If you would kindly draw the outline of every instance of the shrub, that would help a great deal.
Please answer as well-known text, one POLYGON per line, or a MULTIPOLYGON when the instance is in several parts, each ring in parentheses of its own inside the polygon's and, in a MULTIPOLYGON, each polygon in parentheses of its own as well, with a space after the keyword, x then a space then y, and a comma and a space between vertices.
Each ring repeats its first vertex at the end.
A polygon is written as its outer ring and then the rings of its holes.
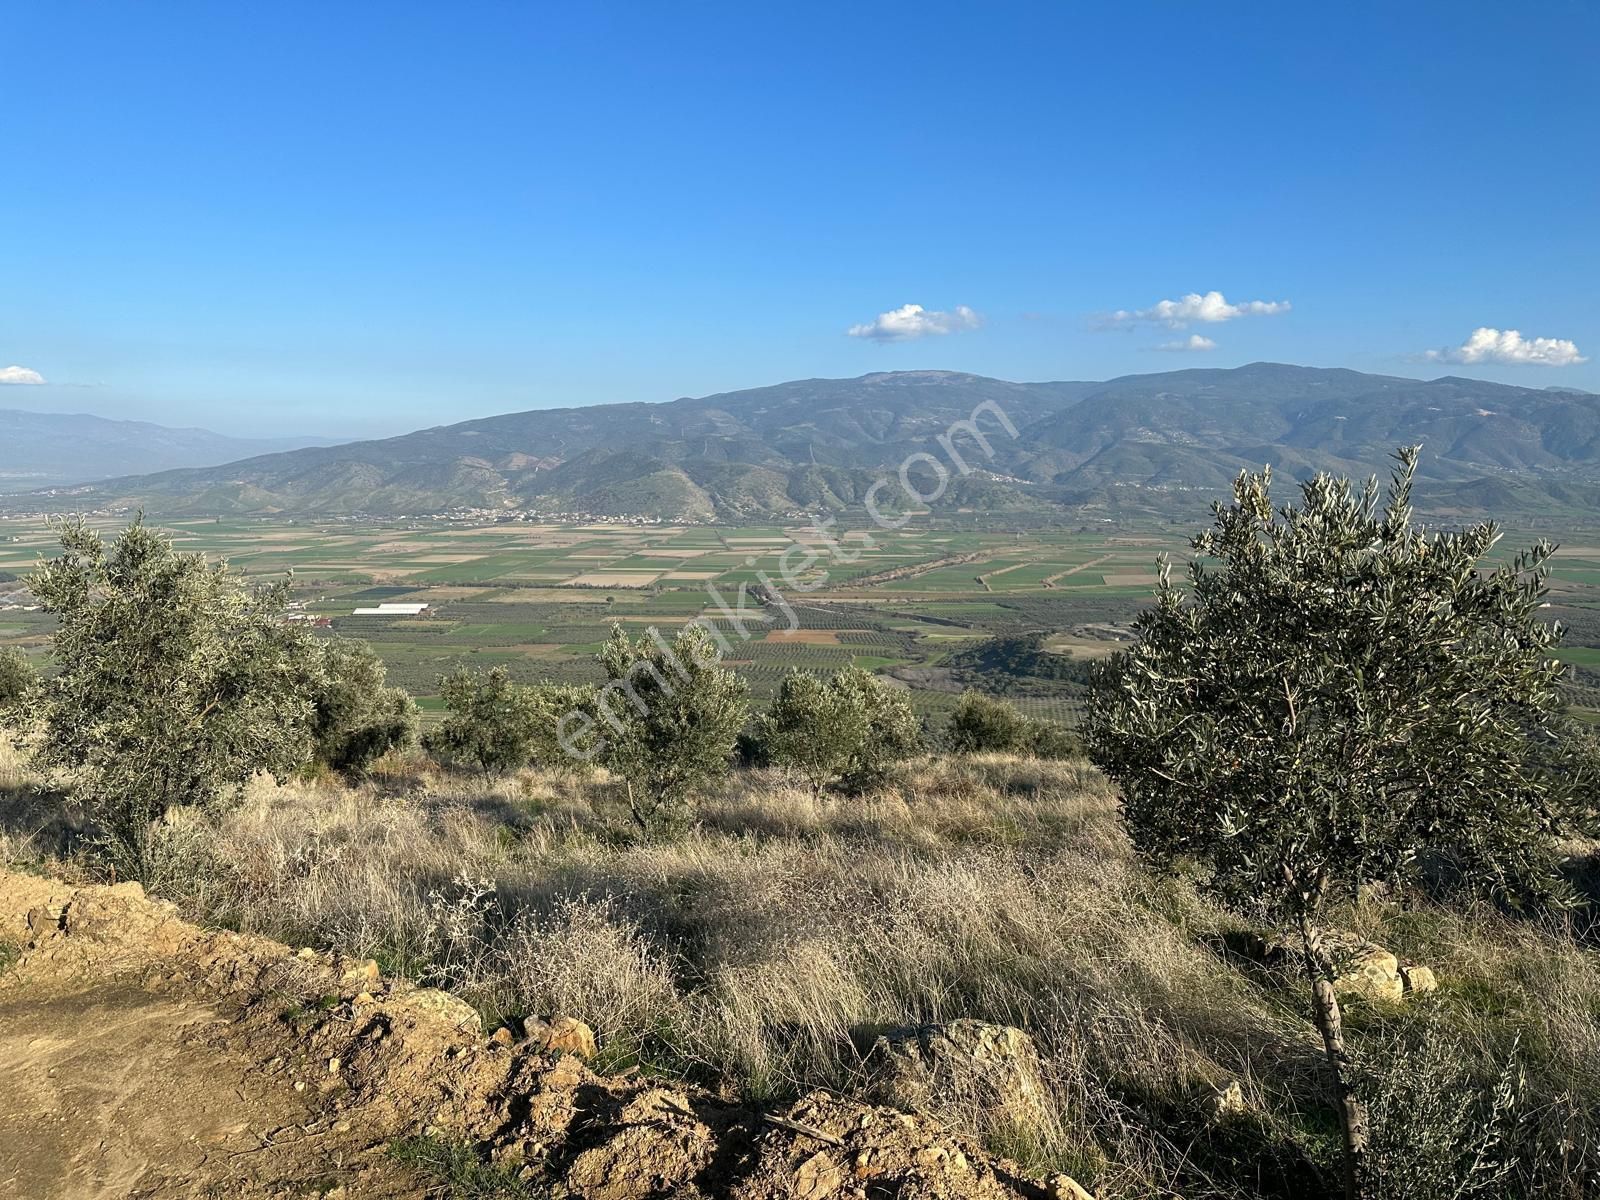
POLYGON ((1081 757, 1084 753, 1083 743, 1075 732, 1057 723, 1030 720, 1009 702, 982 691, 969 690, 963 693, 946 728, 945 739, 950 748, 957 753, 1012 753, 1030 755, 1037 758, 1058 759, 1081 757))
POLYGON ((582 766, 586 761, 581 738, 569 739, 569 729, 591 726, 595 718, 596 689, 592 686, 545 682, 529 687, 531 705, 536 713, 535 736, 531 759, 534 765, 561 770, 582 766), (576 722, 572 727, 566 722, 576 722))
POLYGON ((366 642, 336 639, 320 643, 321 669, 314 696, 313 735, 316 759, 330 768, 353 776, 363 775, 372 764, 390 750, 409 746, 416 738, 418 720, 416 705, 404 689, 387 685, 387 667, 366 642))
POLYGON ((614 899, 567 895, 555 900, 550 914, 524 913, 507 928, 498 948, 512 1007, 522 1015, 581 1014, 609 1055, 637 1051, 649 1040, 660 1036, 678 1017, 682 1005, 673 970, 675 964, 614 899))
POLYGON ((1358 1064, 1358 1087, 1369 1109, 1372 1141, 1364 1163, 1364 1188, 1389 1200, 1500 1198, 1513 1193, 1514 1142, 1523 1078, 1512 1057, 1493 1078, 1479 1078, 1467 1067, 1474 1055, 1456 1036, 1428 1021, 1385 1039, 1358 1064))
POLYGON ((633 820, 647 833, 686 816, 699 789, 727 772, 739 733, 747 718, 746 685, 732 672, 720 666, 718 649, 707 630, 692 624, 680 631, 670 646, 658 637, 642 636, 635 642, 616 624, 598 659, 609 679, 596 698, 596 726, 604 740, 594 752, 625 781, 633 820))
POLYGON ((1047 759, 1062 759, 1081 758, 1085 753, 1084 743, 1078 734, 1065 726, 1051 722, 1036 721, 1031 723, 1031 734, 1028 748, 1033 757, 1047 759))
POLYGON ((808 782, 815 796, 827 787, 855 793, 884 780, 894 765, 914 755, 921 746, 921 727, 903 694, 860 668, 849 668, 825 680, 814 674, 795 671, 786 677, 770 710, 759 720, 757 733, 764 761, 796 771, 808 782))
POLYGON ((1027 719, 1013 704, 976 690, 968 690, 962 694, 950 722, 947 736, 951 748, 959 753, 994 753, 1023 752, 1030 747, 1033 731, 1027 719))
POLYGON ((304 634, 282 620, 288 585, 249 588, 223 563, 175 551, 169 539, 137 521, 108 545, 80 520, 59 525, 62 555, 41 567, 29 580, 33 595, 60 623, 53 642, 57 673, 42 686, 38 725, 30 737, 39 765, 69 772, 75 788, 100 816, 112 859, 130 874, 143 875, 153 821, 177 806, 212 806, 263 770, 281 778, 308 758, 311 709, 305 682, 317 669, 304 634))
POLYGON ((1550 548, 1543 544, 1492 571, 1478 568, 1500 537, 1492 522, 1455 533, 1427 533, 1413 524, 1409 500, 1418 451, 1403 450, 1385 505, 1374 480, 1358 493, 1348 480, 1319 475, 1301 486, 1302 504, 1273 510, 1269 474, 1239 476, 1233 504, 1214 506, 1214 526, 1197 537, 1187 598, 1163 562, 1157 604, 1137 619, 1138 645, 1113 657, 1095 677, 1086 734, 1093 759, 1120 786, 1132 839, 1146 857, 1167 868, 1189 860, 1204 868, 1204 885, 1226 902, 1297 929, 1314 992, 1313 1011, 1338 1088, 1349 1194, 1355 1195, 1367 1137, 1365 1113, 1353 1090, 1322 923, 1329 899, 1352 896, 1365 881, 1401 882, 1442 861, 1466 882, 1510 901, 1550 894, 1555 886, 1555 839, 1572 808, 1571 778, 1539 768, 1544 740, 1555 736, 1561 666, 1549 655, 1560 634, 1539 620, 1550 548))

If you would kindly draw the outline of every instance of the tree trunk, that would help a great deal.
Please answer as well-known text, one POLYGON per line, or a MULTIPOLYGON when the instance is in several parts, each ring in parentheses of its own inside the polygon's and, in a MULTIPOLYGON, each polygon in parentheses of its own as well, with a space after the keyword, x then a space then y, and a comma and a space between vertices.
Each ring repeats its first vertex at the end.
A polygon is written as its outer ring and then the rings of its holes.
POLYGON ((627 780, 626 785, 626 793, 631 816, 636 825, 642 833, 648 834, 649 830, 648 824, 635 799, 632 780, 627 780))
POLYGON ((1309 913, 1300 915, 1300 929, 1305 951, 1308 977, 1312 985, 1314 1019, 1323 1040, 1327 1060, 1334 1073, 1344 1147, 1345 1193, 1347 1200, 1362 1200, 1361 1168, 1369 1137, 1368 1118, 1365 1105, 1356 1094, 1349 1055, 1343 1037, 1341 1012, 1334 986, 1333 966, 1323 946, 1320 932, 1312 922, 1309 913))

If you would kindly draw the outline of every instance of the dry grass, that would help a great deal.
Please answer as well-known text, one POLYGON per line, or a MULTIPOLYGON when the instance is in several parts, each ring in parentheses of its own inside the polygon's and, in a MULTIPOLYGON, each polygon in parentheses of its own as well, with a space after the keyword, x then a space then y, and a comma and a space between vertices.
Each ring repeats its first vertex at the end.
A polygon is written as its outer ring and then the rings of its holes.
MULTIPOLYGON (((22 755, 7 738, 0 734, 0 797, 8 797, 4 802, 10 806, 18 806, 17 798, 29 784, 29 773, 22 755)), ((32 857, 37 853, 28 834, 12 820, 8 820, 0 834, 0 865, 9 866, 32 857)))
MULTIPOLYGON (((605 777, 524 776, 489 791, 398 761, 369 786, 258 783, 219 828, 184 820, 166 831, 167 868, 155 883, 204 920, 379 958, 387 968, 448 984, 489 1014, 572 1012, 594 1025, 611 1066, 627 1062, 765 1097, 814 1086, 859 1090, 864 1054, 882 1029, 964 1016, 1020 1026, 1034 1034, 1045 1056, 1053 1111, 1025 1129, 973 1112, 949 1112, 1031 1166, 1067 1169, 1108 1196, 1322 1195, 1333 1132, 1320 1060, 1299 981, 1238 959, 1222 948, 1239 926, 1179 884, 1154 879, 1132 859, 1106 782, 1082 764, 976 758, 923 763, 896 786, 862 799, 819 801, 774 773, 742 774, 704 803, 697 826, 673 842, 637 842, 605 777), (1253 1115, 1220 1128, 1204 1119, 1211 1087, 1238 1079, 1253 1115)), ((1356 1048, 1403 1075, 1415 1044, 1468 1100, 1503 1076, 1513 1045, 1527 1080, 1516 1132, 1522 1182, 1494 1193, 1581 1197, 1592 1183, 1600 1073, 1600 974, 1595 955, 1566 932, 1483 913, 1369 905, 1348 921, 1402 954, 1435 965, 1445 985, 1432 1001, 1351 1013, 1356 1048)), ((0 788, 24 787, 26 770, 0 747, 0 788)))
POLYGON ((38 864, 74 847, 77 824, 72 813, 54 796, 45 789, 22 752, 4 731, 0 729, 0 866, 25 868, 38 864))
POLYGON ((0 791, 9 793, 20 789, 31 781, 32 774, 22 753, 4 735, 0 735, 0 791))

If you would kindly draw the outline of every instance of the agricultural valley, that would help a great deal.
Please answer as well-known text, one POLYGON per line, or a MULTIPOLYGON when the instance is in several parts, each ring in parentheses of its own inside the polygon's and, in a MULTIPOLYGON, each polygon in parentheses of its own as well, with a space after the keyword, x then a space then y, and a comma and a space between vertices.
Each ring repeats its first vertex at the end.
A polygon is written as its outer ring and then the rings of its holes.
POLYGON ((98 4, 6 5, 0 94, 0 766, 0 1200, 1600 1200, 1600 3, 1505 5, 916 4, 98 4))
MULTIPOLYGON (((895 532, 866 525, 873 547, 842 525, 686 526, 640 522, 570 525, 460 519, 382 522, 262 518, 159 521, 181 550, 225 558, 253 579, 272 580, 293 572, 296 614, 321 624, 318 633, 366 639, 427 713, 438 713, 437 679, 457 667, 505 667, 517 681, 595 682, 601 677, 594 659, 612 624, 670 632, 702 614, 720 623, 735 649, 725 657, 760 700, 769 699, 787 671, 863 667, 905 684, 919 713, 947 713, 965 686, 992 687, 1033 718, 1076 725, 1086 689, 1080 679, 954 675, 945 660, 990 638, 1045 634, 1047 650, 1084 663, 1117 648, 1154 588, 1158 556, 1171 555, 1179 574, 1189 552, 1181 522, 1132 523, 1114 531, 1048 529, 979 532, 970 518, 916 521, 895 532), (818 555, 814 567, 796 577, 813 592, 786 589, 783 566, 811 561, 796 545, 818 555), (384 603, 426 604, 416 616, 353 615, 384 603), (791 611, 757 601, 763 577, 782 591, 791 611)), ((1549 615, 1569 628, 1561 656, 1575 668, 1566 690, 1579 712, 1600 720, 1600 544, 1599 527, 1559 536, 1549 615)), ((53 622, 31 606, 21 581, 56 545, 45 520, 0 517, 0 641, 41 655, 53 622)), ((1508 531, 1506 548, 1555 530, 1508 531)), ((108 517, 97 522, 109 535, 124 522, 108 517)))

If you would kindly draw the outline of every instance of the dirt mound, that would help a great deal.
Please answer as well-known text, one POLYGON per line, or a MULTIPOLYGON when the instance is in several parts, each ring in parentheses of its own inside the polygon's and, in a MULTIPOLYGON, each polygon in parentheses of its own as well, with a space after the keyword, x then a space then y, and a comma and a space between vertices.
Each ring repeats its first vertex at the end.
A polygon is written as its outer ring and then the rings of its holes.
POLYGON ((637 1076, 598 1076, 577 1056, 547 1051, 537 1039, 486 1038, 473 1009, 445 993, 380 978, 374 964, 338 959, 256 937, 198 929, 133 885, 76 889, 50 881, 0 872, 0 939, 23 948, 0 978, 0 1196, 55 1198, 226 1196, 422 1197, 435 1186, 385 1152, 393 1139, 419 1134, 482 1145, 493 1161, 535 1186, 599 1200, 710 1196, 749 1200, 878 1196, 999 1199, 1058 1195, 927 1119, 815 1092, 781 1111, 764 1111, 637 1076))

